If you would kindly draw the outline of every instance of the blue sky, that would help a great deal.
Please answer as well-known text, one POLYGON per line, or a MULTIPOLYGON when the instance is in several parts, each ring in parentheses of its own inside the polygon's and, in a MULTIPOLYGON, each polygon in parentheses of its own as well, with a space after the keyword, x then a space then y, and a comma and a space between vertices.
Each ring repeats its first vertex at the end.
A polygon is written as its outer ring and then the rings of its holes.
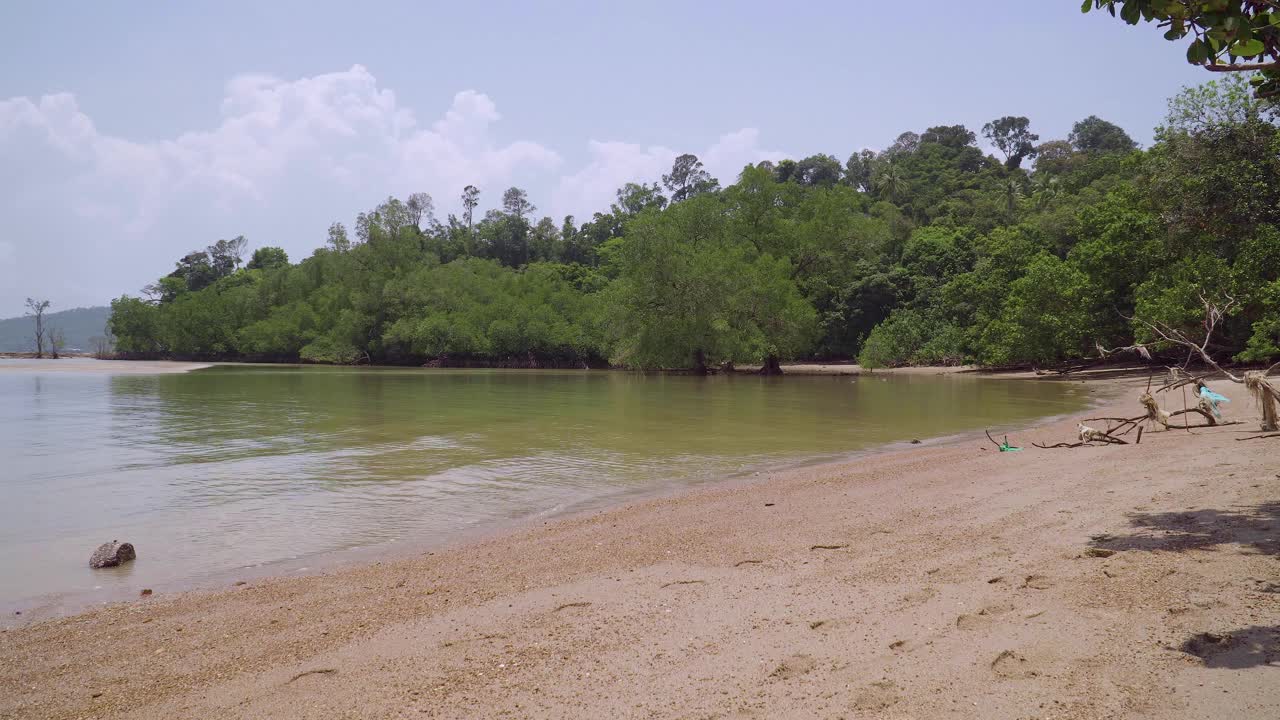
POLYGON ((330 221, 347 221, 387 196, 429 191, 441 217, 458 209, 457 194, 468 181, 480 186, 487 206, 512 184, 526 188, 542 214, 587 216, 606 206, 617 186, 629 180, 656 180, 677 152, 695 152, 727 183, 747 161, 825 152, 843 159, 859 148, 884 148, 902 131, 960 122, 975 130, 1001 114, 1027 115, 1043 140, 1066 136, 1073 122, 1093 113, 1119 124, 1145 145, 1178 88, 1208 79, 1184 62, 1183 49, 1149 26, 1131 27, 1100 13, 1081 15, 1078 0, 923 0, 913 3, 858 2, 438 3, 413 2, 7 3, 0 7, 0 25, 10 30, 0 53, 0 163, 10 171, 0 176, 0 317, 18 314, 27 295, 49 297, 57 309, 105 302, 165 274, 182 253, 242 233, 252 246, 282 245, 296 261, 321 244, 330 221))

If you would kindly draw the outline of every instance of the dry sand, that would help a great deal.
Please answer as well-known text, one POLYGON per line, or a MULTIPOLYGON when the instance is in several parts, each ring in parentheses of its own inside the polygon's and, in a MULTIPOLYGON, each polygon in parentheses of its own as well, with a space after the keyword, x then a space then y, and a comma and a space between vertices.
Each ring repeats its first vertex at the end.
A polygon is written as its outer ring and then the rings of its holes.
MULTIPOLYGON (((421 556, 304 578, 255 581, 220 592, 148 598, 0 633, 0 717, 279 718, 1280 718, 1280 439, 1236 442, 1256 429, 1255 411, 1236 385, 1216 384, 1234 400, 1227 411, 1250 424, 1207 430, 1146 433, 1140 445, 998 453, 984 438, 879 455, 628 505, 421 556)), ((1140 380, 1098 385, 1119 399, 1094 415, 1136 414, 1140 380)), ((1017 444, 1071 439, 1075 419, 1010 434, 1017 444)))

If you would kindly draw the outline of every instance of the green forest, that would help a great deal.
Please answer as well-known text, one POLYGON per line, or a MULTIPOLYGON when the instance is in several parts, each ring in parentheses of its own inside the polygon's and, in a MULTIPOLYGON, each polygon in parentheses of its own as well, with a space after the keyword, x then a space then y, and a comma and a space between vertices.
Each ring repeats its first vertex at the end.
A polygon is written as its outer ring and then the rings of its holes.
POLYGON ((1078 121, 1067 138, 1040 139, 1028 117, 1002 116, 975 130, 956 124, 903 133, 889 148, 748 165, 730 185, 710 176, 694 155, 682 155, 662 178, 640 178, 617 190, 615 204, 587 220, 542 218, 526 192, 512 187, 501 194, 501 208, 477 215, 482 191, 470 185, 461 191, 462 214, 438 219, 426 193, 390 199, 345 224, 333 222, 322 247, 294 264, 279 247, 261 246, 248 256, 243 236, 191 252, 139 296, 114 300, 109 325, 124 355, 344 363, 713 369, 726 363, 776 365, 795 359, 855 359, 867 366, 968 363, 1045 366, 1099 356, 1099 349, 1138 344, 1172 353, 1152 336, 1149 321, 1203 336, 1204 298, 1230 306, 1208 349, 1222 361, 1262 361, 1280 356, 1280 131, 1275 103, 1257 98, 1248 78, 1226 74, 1174 97, 1150 147, 1141 149, 1124 129, 1094 115, 1078 121), (998 156, 979 149, 980 135, 998 156))

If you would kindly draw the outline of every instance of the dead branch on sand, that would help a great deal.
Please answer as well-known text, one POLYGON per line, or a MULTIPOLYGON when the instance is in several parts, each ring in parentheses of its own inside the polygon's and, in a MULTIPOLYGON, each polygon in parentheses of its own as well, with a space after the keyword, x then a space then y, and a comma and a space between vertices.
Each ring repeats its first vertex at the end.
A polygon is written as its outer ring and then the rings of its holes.
MULTIPOLYGON (((1126 319, 1143 324, 1163 343, 1188 349, 1187 359, 1180 368, 1171 368, 1171 380, 1157 392, 1183 388, 1187 385, 1202 382, 1208 375, 1192 376, 1184 370, 1197 357, 1222 377, 1234 383, 1244 385, 1262 412, 1261 431, 1266 432, 1280 431, 1280 392, 1267 377, 1280 366, 1280 361, 1261 371, 1251 371, 1239 376, 1224 368, 1214 359, 1208 349, 1212 337, 1218 325, 1238 304, 1234 297, 1224 294, 1225 301, 1219 302, 1211 301, 1202 292, 1199 297, 1204 309, 1203 339, 1198 343, 1182 331, 1161 321, 1151 321, 1136 317, 1126 319)), ((1097 345, 1103 357, 1110 353, 1134 350, 1144 357, 1151 357, 1145 346, 1139 344, 1109 351, 1097 345)), ((1154 411, 1148 405, 1148 417, 1169 428, 1158 407, 1154 411)), ((1199 406, 1207 417, 1213 413, 1205 400, 1199 400, 1199 406)))
POLYGON ((1257 435, 1241 438, 1236 438, 1237 441, 1241 441, 1257 439, 1264 439, 1275 438, 1280 437, 1280 433, 1275 433, 1271 434, 1267 434, 1257 435))
POLYGON ((286 684, 291 683, 299 679, 312 675, 324 675, 336 673, 338 672, 336 668, 319 668, 300 672, 295 675, 286 682, 286 684))
POLYGON ((1105 431, 1087 426, 1082 423, 1078 424, 1080 442, 1072 443, 1061 442, 1051 445, 1046 445, 1033 442, 1033 446, 1043 449, 1074 448, 1093 445, 1095 443, 1127 445, 1128 442, 1112 434, 1121 428, 1132 429, 1133 422, 1125 419, 1119 419, 1124 421, 1115 428, 1109 428, 1105 431))

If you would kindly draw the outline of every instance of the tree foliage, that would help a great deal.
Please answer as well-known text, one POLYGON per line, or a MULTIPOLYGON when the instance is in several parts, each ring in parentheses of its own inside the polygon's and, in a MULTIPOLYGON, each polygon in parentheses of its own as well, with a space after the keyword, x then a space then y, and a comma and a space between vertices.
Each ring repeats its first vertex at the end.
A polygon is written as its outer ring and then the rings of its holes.
POLYGON ((262 246, 243 264, 244 239, 225 240, 185 255, 140 297, 113 301, 110 325, 118 351, 126 354, 347 363, 554 365, 708 369, 726 362, 772 364, 791 358, 856 358, 871 366, 923 363, 1051 364, 1089 356, 1098 343, 1111 347, 1152 340, 1134 314, 1182 329, 1197 322, 1201 293, 1226 293, 1238 300, 1216 335, 1215 356, 1262 361, 1280 355, 1280 134, 1268 108, 1236 81, 1219 81, 1186 90, 1174 100, 1152 147, 1141 151, 1122 127, 1093 116, 1076 123, 1069 137, 1039 142, 1026 116, 1001 116, 982 129, 1003 158, 986 155, 968 127, 943 125, 903 133, 887 149, 853 151, 842 164, 829 154, 745 166, 735 182, 722 188, 694 155, 681 155, 661 178, 637 178, 618 189, 610 206, 584 219, 542 217, 524 189, 510 188, 482 215, 478 188, 466 185, 459 197, 462 215, 436 219, 429 195, 388 198, 347 225, 335 221, 312 254, 293 264, 280 247, 262 246))
POLYGON ((1133 26, 1141 22, 1153 22, 1165 30, 1164 38, 1171 41, 1182 41, 1190 38, 1186 55, 1188 62, 1215 72, 1255 72, 1251 82, 1260 98, 1280 96, 1280 5, 1272 0, 1133 0, 1084 0, 1082 12, 1104 9, 1133 26))
POLYGON ((1005 116, 987 123, 983 128, 983 135, 995 145, 1006 158, 1006 166, 1011 169, 1019 168, 1024 159, 1035 156, 1036 150, 1035 142, 1039 140, 1039 135, 1030 132, 1030 120, 1025 117, 1005 116))

